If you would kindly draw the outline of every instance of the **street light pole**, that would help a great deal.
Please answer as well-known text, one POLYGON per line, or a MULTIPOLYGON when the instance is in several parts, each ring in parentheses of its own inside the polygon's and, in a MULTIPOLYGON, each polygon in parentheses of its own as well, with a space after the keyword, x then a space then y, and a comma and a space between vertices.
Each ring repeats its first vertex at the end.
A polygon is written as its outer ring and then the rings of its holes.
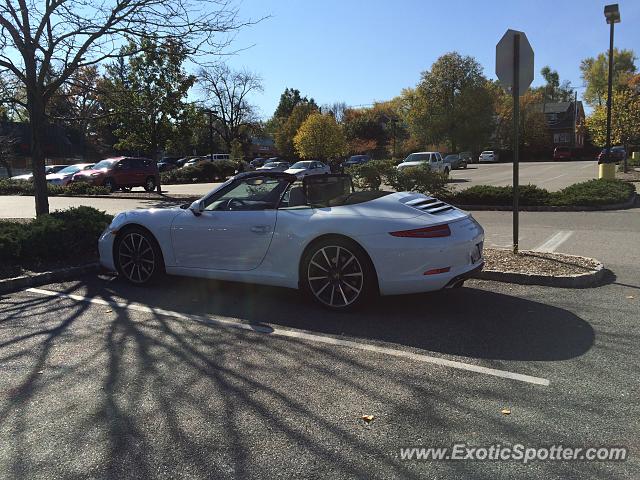
MULTIPOLYGON (((610 164, 611 136, 612 97, 613 68, 614 62, 614 24, 620 22, 620 16, 618 4, 613 4, 605 6, 604 13, 607 23, 610 24, 609 60, 608 71, 608 85, 607 108, 606 141, 606 150, 605 163, 610 164)), ((626 158, 625 160, 625 172, 626 170, 626 158)))

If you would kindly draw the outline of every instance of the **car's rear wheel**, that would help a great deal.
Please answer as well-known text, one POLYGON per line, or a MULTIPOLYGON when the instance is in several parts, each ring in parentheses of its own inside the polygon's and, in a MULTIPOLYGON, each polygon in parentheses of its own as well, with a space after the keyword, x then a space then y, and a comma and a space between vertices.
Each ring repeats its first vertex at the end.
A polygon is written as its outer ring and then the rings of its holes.
POLYGON ((151 192, 155 190, 156 186, 156 181, 154 177, 150 176, 145 180, 145 183, 144 188, 147 192, 151 192))
POLYGON ((127 229, 117 237, 114 247, 114 256, 116 268, 119 274, 125 278, 129 282, 140 285, 148 283, 158 278, 164 272, 164 265, 160 248, 157 242, 150 233, 143 229, 136 227, 132 227, 127 229))
POLYGON ((325 307, 334 310, 348 310, 358 307, 375 292, 376 285, 375 272, 367 255, 356 243, 337 237, 321 240, 308 249, 303 259, 301 271, 301 283, 304 290, 315 301, 325 307))
POLYGON ((110 192, 114 192, 117 188, 117 186, 115 182, 112 178, 108 178, 104 180, 103 186, 109 190, 110 192))

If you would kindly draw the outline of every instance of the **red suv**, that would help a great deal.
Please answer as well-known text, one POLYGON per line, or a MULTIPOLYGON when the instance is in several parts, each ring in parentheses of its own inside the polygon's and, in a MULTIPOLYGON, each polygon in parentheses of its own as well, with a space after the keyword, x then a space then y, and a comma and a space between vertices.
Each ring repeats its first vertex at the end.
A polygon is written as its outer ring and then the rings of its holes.
POLYGON ((78 172, 72 178, 72 182, 87 182, 97 186, 104 186, 113 191, 120 189, 127 191, 136 186, 142 186, 146 191, 150 192, 154 190, 159 183, 159 174, 157 164, 155 161, 146 158, 130 157, 117 157, 103 160, 95 164, 91 169, 78 172))

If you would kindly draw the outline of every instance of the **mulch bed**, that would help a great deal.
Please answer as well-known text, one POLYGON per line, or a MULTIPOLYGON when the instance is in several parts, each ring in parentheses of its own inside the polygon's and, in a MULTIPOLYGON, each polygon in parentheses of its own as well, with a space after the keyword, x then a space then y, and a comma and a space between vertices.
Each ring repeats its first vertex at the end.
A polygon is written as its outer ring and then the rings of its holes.
POLYGON ((594 259, 557 253, 522 251, 516 254, 509 250, 486 248, 484 252, 485 262, 484 270, 490 270, 537 275, 562 276, 583 274, 593 272, 600 264, 594 259))

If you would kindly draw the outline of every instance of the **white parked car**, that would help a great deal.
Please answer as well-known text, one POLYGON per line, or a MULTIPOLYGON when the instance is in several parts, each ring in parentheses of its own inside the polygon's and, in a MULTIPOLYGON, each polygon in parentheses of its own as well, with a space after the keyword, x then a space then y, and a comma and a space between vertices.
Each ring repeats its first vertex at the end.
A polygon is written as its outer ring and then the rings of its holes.
POLYGON ((440 153, 438 152, 417 152, 409 155, 396 167, 399 170, 411 167, 418 167, 426 165, 433 171, 443 173, 447 175, 449 174, 451 168, 449 164, 445 163, 440 153))
MULTIPOLYGON (((45 175, 50 175, 48 174, 56 173, 61 170, 67 167, 69 165, 46 165, 45 168, 45 175)), ((33 173, 30 173, 11 177, 10 180, 16 180, 33 181, 33 173)))
POLYGON ((60 170, 56 173, 53 173, 46 175, 47 182, 54 185, 65 186, 70 183, 72 178, 74 174, 82 170, 86 170, 92 168, 95 164, 77 164, 68 166, 60 170))
POLYGON ((330 167, 319 161, 312 160, 308 161, 300 161, 295 163, 289 168, 284 172, 294 175, 299 179, 301 179, 309 175, 323 174, 327 174, 331 173, 330 167))
POLYGON ((488 151, 482 151, 479 156, 479 162, 498 162, 499 160, 499 156, 498 152, 494 151, 488 151))
POLYGON ((256 171, 264 171, 283 172, 290 168, 291 168, 291 163, 286 162, 275 161, 277 162, 266 162, 263 166, 256 168, 256 171))
POLYGON ((153 209, 137 209, 118 214, 99 238, 100 263, 133 284, 145 284, 165 274, 245 282, 301 289, 318 303, 331 309, 342 310, 357 306, 374 294, 388 295, 423 292, 461 286, 465 279, 483 268, 483 229, 470 214, 431 197, 416 193, 373 191, 353 192, 350 175, 310 175, 299 181, 295 176, 279 172, 245 172, 229 180, 197 201, 179 208, 153 209))

